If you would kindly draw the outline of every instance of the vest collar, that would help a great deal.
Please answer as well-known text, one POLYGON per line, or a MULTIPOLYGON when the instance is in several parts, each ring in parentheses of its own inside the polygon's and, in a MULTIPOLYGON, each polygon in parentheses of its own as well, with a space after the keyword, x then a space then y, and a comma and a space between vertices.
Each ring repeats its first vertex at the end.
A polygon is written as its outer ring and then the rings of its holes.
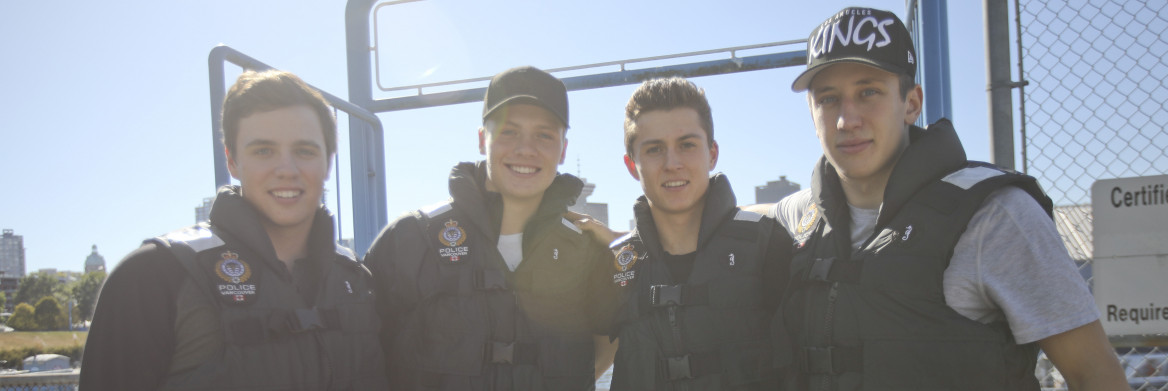
MULTIPOLYGON (((485 161, 472 162, 462 162, 452 168, 449 180, 449 190, 454 203, 471 207, 463 208, 474 224, 493 238, 497 238, 502 218, 502 200, 498 193, 486 190, 485 185, 487 178, 485 161)), ((569 206, 574 205, 584 185, 580 179, 569 174, 558 173, 546 191, 536 212, 524 228, 524 243, 528 243, 530 234, 549 224, 559 224, 563 214, 569 206)))
MULTIPOLYGON (((703 210, 700 223, 697 249, 702 249, 711 240, 723 221, 732 217, 737 210, 736 205, 736 199, 727 177, 721 173, 717 173, 709 178, 709 186, 705 197, 703 210)), ((656 226, 651 214, 650 207, 646 197, 643 195, 638 198, 634 204, 635 229, 649 251, 660 257, 664 253, 656 226)))
MULTIPOLYGON (((263 258, 273 270, 286 271, 287 269, 277 257, 273 246, 260 220, 260 215, 243 197, 239 186, 229 185, 220 188, 213 203, 208 222, 216 229, 218 234, 234 238, 234 242, 247 247, 252 251, 263 258)), ((332 214, 322 205, 317 209, 308 238, 308 260, 314 263, 314 267, 322 267, 321 261, 333 258, 335 252, 333 218, 332 214)), ((290 278, 290 274, 284 276, 290 278)))
MULTIPOLYGON (((876 226, 878 230, 890 221, 911 197, 924 186, 965 165, 967 160, 963 147, 950 121, 946 119, 942 119, 925 129, 915 126, 910 126, 909 133, 910 143, 894 167, 884 192, 881 210, 876 226)), ((850 227, 850 215, 838 174, 824 156, 820 158, 812 174, 812 196, 830 226, 847 231, 846 227, 850 227)))

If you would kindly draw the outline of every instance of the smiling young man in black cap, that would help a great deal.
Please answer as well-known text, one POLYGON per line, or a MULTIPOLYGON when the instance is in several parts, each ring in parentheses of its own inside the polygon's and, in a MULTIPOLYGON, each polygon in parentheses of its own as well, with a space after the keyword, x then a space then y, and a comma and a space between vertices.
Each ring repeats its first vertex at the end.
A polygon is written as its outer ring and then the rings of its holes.
POLYGON ((1039 348, 1043 349, 1073 389, 1127 389, 1126 381, 1100 324, 1091 294, 1064 248, 1051 220, 1051 202, 1033 178, 985 163, 968 161, 950 121, 943 119, 923 129, 912 125, 921 113, 922 90, 914 81, 917 59, 909 33, 901 21, 891 12, 864 8, 845 8, 818 26, 808 40, 808 67, 791 86, 795 92, 805 91, 823 156, 814 168, 811 187, 781 200, 773 211, 795 240, 791 286, 781 315, 792 337, 795 361, 791 390, 909 389, 1038 390, 1034 370, 1039 348))
POLYGON ((594 274, 609 271, 613 254, 562 216, 583 188, 581 179, 556 172, 567 147, 568 105, 565 85, 553 76, 533 67, 516 67, 492 78, 484 99, 483 124, 478 132, 480 152, 487 160, 456 165, 449 176, 450 200, 403 216, 385 229, 372 246, 365 259, 379 288, 379 305, 385 324, 382 336, 393 390, 590 390, 597 376, 611 363, 612 355, 604 337, 593 338, 609 319, 605 312, 616 290, 595 282, 594 274))

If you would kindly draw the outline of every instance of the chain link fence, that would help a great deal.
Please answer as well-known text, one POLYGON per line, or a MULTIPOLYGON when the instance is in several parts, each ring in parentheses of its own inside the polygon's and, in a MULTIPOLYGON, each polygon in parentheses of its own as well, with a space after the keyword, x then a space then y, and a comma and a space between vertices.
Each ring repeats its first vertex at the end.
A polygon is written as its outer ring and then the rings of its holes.
MULTIPOLYGON (((1100 179, 1168 174, 1168 50, 1168 0, 1073 0, 1062 2, 1015 0, 1021 58, 1019 67, 1023 80, 1030 82, 1022 91, 1021 108, 1022 169, 1039 179, 1054 201, 1061 219, 1060 230, 1089 282, 1091 274, 1091 184, 1100 179)), ((1168 390, 1168 350, 1164 347, 1139 346, 1116 350, 1134 390, 1168 390)), ((1043 357, 1037 374, 1045 387, 1063 388, 1062 379, 1043 357)))

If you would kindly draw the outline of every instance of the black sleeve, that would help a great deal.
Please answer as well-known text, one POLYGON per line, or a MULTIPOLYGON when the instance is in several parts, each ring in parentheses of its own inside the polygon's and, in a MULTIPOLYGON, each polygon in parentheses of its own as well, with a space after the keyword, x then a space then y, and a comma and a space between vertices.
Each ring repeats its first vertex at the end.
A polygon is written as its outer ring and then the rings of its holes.
POLYGON ((766 217, 763 222, 773 224, 771 231, 771 236, 768 243, 763 267, 764 283, 764 307, 773 311, 777 309, 782 300, 783 295, 789 282, 790 265, 793 248, 793 241, 786 230, 775 220, 766 217))
POLYGON ((185 271, 171 252, 152 244, 147 244, 128 255, 111 273, 101 289, 84 350, 79 388, 89 390, 155 390, 161 385, 168 372, 175 347, 174 325, 176 313, 176 296, 181 286, 188 279, 185 271))
POLYGON ((371 272, 373 279, 377 310, 382 322, 381 341, 386 359, 387 366, 393 366, 390 344, 404 321, 403 317, 417 304, 419 292, 416 278, 418 269, 428 247, 423 238, 423 229, 418 219, 412 216, 406 216, 397 220, 385 228, 374 241, 364 259, 364 264, 371 272))

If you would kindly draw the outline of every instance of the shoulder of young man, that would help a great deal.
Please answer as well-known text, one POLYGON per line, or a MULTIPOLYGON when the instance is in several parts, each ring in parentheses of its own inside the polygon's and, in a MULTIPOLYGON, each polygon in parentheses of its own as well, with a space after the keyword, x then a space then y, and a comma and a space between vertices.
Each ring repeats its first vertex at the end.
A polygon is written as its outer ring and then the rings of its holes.
POLYGON ((187 273, 173 253, 165 248, 153 242, 147 242, 128 255, 112 269, 105 284, 133 284, 138 291, 153 289, 176 292, 181 283, 188 278, 187 273))
POLYGON ((435 216, 450 211, 450 202, 447 201, 404 213, 384 228, 374 240, 364 257, 363 262, 368 268, 376 274, 382 263, 398 261, 403 257, 420 257, 424 254, 426 246, 422 241, 429 220, 435 216))

